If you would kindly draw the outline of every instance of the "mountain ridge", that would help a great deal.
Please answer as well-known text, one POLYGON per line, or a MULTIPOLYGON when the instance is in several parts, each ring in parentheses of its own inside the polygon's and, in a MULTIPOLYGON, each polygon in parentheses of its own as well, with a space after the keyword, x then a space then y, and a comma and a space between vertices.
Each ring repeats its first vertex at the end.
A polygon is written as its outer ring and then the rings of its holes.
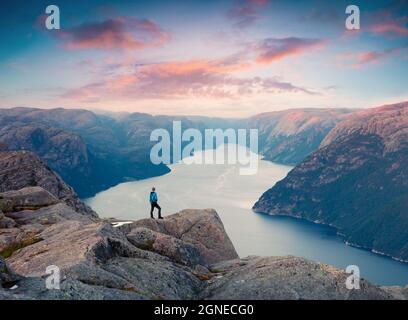
POLYGON ((345 241, 404 261, 408 260, 408 210, 408 137, 407 133, 408 123, 408 103, 399 103, 360 112, 339 123, 327 136, 320 148, 293 169, 285 178, 263 194, 253 207, 255 212, 288 215, 334 226, 344 235, 345 241))
POLYGON ((10 108, 12 109, 0 109, 0 150, 29 150, 36 153, 64 178, 76 191, 83 198, 89 197, 118 183, 161 175, 169 172, 167 165, 153 165, 150 160, 150 148, 154 145, 150 140, 150 134, 154 129, 163 128, 172 133, 172 121, 178 120, 183 122, 183 128, 194 128, 200 130, 221 128, 245 129, 260 128, 259 151, 265 159, 286 164, 296 163, 315 150, 323 139, 327 131, 345 115, 353 110, 311 109, 302 109, 273 112, 246 119, 228 119, 208 117, 151 115, 145 113, 117 114, 97 114, 84 109, 62 109, 10 108), (292 115, 300 112, 304 122, 310 124, 305 127, 300 119, 296 125, 302 128, 297 132, 290 132, 286 135, 280 134, 282 127, 292 125, 290 119, 285 119, 284 114, 292 115), (274 125, 269 124, 272 116, 274 125))

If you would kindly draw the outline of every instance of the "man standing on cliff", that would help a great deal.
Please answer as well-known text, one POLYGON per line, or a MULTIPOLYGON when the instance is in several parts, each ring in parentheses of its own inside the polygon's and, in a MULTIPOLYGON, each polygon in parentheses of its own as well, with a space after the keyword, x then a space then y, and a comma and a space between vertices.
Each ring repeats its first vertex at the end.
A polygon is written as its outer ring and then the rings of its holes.
POLYGON ((163 217, 161 215, 161 208, 158 204, 158 197, 156 192, 155 191, 155 187, 153 187, 151 192, 150 195, 151 210, 150 214, 152 219, 154 219, 153 212, 155 207, 156 208, 158 209, 158 217, 159 219, 163 219, 163 217))

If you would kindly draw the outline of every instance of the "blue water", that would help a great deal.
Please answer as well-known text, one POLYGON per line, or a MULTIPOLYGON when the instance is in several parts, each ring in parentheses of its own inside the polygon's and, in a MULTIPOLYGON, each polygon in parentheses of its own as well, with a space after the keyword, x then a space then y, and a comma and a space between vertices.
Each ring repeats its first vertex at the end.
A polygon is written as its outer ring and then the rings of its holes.
POLYGON ((180 163, 171 166, 172 172, 164 176, 133 182, 124 183, 102 192, 85 201, 103 217, 114 217, 133 220, 149 217, 148 195, 152 186, 156 186, 164 216, 186 208, 213 208, 217 210, 232 241, 240 256, 255 255, 271 256, 284 255, 294 255, 320 262, 331 264, 343 269, 350 265, 358 265, 361 277, 379 285, 408 285, 408 264, 361 249, 346 245, 333 228, 290 217, 261 215, 252 212, 251 207, 262 193, 284 177, 291 168, 260 160, 257 174, 246 176, 239 175, 239 166, 223 165, 188 165, 180 163))

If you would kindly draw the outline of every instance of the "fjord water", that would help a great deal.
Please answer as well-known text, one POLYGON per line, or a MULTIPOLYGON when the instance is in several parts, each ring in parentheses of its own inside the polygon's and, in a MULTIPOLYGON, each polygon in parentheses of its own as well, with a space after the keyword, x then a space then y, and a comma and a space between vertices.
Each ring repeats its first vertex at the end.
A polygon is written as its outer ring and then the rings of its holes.
MULTIPOLYGON (((261 160, 257 174, 245 176, 239 174, 239 165, 203 165, 178 163, 170 166, 172 171, 167 175, 134 182, 123 183, 100 193, 85 201, 102 217, 111 217, 135 220, 149 217, 150 206, 148 199, 151 187, 156 187, 164 216, 174 213, 186 208, 214 208, 220 216, 228 233, 240 256, 255 255, 271 256, 282 255, 294 255, 325 263, 331 264, 343 269, 350 265, 358 265, 361 277, 379 285, 408 285, 408 265, 368 251, 346 245, 337 234, 335 229, 303 220, 290 217, 261 215, 252 212, 251 208, 262 193, 286 176, 292 168, 261 160)), ((194 157, 200 157, 202 153, 197 153, 194 157)))

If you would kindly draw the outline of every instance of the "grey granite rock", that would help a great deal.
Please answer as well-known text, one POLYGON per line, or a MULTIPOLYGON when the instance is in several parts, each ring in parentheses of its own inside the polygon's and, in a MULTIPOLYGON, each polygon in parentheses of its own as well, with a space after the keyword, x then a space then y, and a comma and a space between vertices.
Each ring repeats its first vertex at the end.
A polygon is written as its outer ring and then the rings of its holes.
POLYGON ((42 207, 51 205, 60 202, 58 199, 49 192, 40 187, 27 187, 17 190, 7 191, 0 194, 0 209, 4 212, 13 212, 20 211, 26 209, 30 209, 34 210, 42 207))
POLYGON ((225 260, 238 258, 235 248, 229 238, 219 217, 215 210, 211 209, 200 210, 188 209, 167 217, 162 220, 145 219, 137 221, 132 224, 123 226, 123 230, 127 232, 137 227, 144 227, 160 233, 172 236, 185 242, 193 244, 200 252, 207 263, 213 263, 225 260))
POLYGON ((192 244, 171 236, 162 233, 156 232, 146 228, 140 227, 134 229, 127 235, 127 239, 134 245, 139 248, 146 250, 150 250, 162 255, 170 258, 178 263, 191 266, 202 264, 207 264, 205 257, 201 255, 200 251, 196 246, 192 244))
POLYGON ((72 299, 76 300, 131 299, 342 299, 403 299, 406 289, 382 289, 361 280, 361 290, 348 290, 345 285, 346 273, 333 267, 293 257, 250 257, 240 260, 215 210, 184 210, 163 220, 146 219, 116 227, 112 225, 112 221, 103 221, 75 211, 71 207, 51 196, 38 186, 7 194, 9 198, 19 205, 28 203, 35 206, 28 209, 3 213, 2 219, 7 218, 15 222, 14 226, 0 229, 0 254, 8 259, 0 258, 0 299, 72 299), (47 267, 57 267, 60 272, 60 289, 46 289, 47 267), (46 197, 35 197, 45 192, 46 197))
POLYGON ((406 287, 394 286, 384 286, 380 288, 392 295, 395 299, 400 300, 408 300, 408 285, 404 286, 406 287))
POLYGON ((70 207, 57 199, 48 192, 40 187, 29 187, 16 191, 10 191, 1 194, 1 202, 8 211, 0 214, 0 254, 7 258, 19 250, 42 240, 40 233, 52 225, 66 221, 77 221, 84 225, 92 223, 98 220, 91 216, 76 212, 70 207))
POLYGON ((73 208, 77 212, 94 217, 97 217, 96 213, 79 199, 74 190, 70 187, 37 156, 31 152, 23 151, 7 151, 5 152, 0 152, 0 192, 4 192, 14 190, 18 190, 27 187, 39 186, 48 191, 57 198, 73 208))
POLYGON ((346 286, 346 278, 350 275, 335 267, 306 260, 301 258, 289 256, 283 257, 259 257, 254 256, 243 259, 232 260, 213 265, 211 269, 217 275, 208 282, 208 286, 201 294, 201 298, 210 299, 262 299, 317 300, 353 300, 358 299, 373 300, 393 299, 391 295, 362 279, 360 283, 360 289, 349 290, 346 286))

